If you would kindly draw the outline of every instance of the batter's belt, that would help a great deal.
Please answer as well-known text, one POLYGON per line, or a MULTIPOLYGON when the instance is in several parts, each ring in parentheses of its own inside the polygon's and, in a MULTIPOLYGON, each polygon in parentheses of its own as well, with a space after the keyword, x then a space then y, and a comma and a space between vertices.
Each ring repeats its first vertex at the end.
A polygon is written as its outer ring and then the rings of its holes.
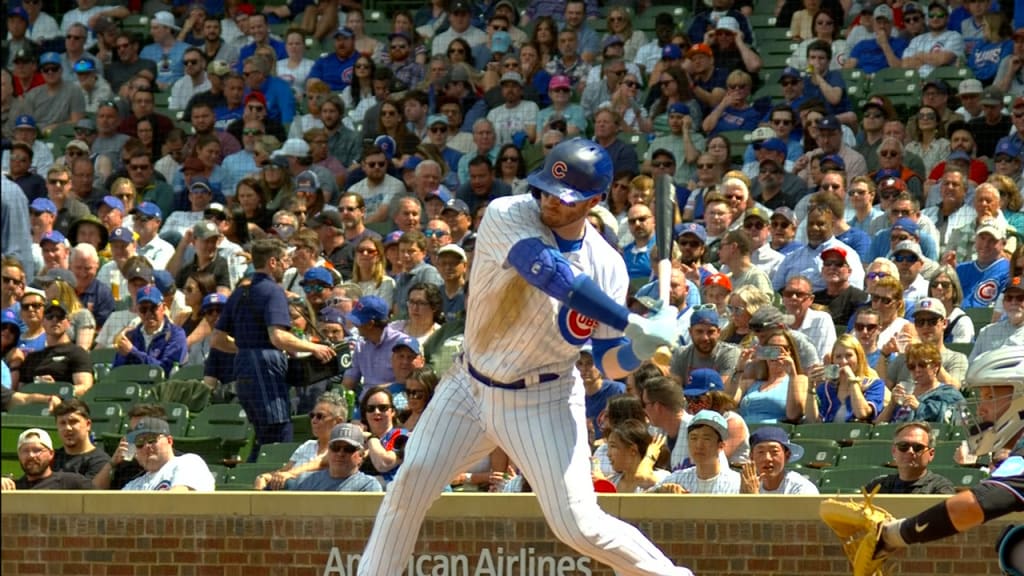
POLYGON ((486 386, 494 388, 512 390, 518 390, 525 389, 528 383, 535 384, 550 382, 558 379, 560 375, 554 374, 543 374, 527 379, 522 379, 507 383, 494 380, 484 375, 477 370, 467 361, 466 366, 469 373, 473 378, 486 386))

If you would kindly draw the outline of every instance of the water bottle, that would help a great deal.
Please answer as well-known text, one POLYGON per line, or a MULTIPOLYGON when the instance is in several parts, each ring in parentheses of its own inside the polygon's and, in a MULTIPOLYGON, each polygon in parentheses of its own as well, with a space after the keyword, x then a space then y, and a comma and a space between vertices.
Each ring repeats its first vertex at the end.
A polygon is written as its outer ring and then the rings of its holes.
POLYGON ((344 395, 348 409, 349 418, 351 419, 355 413, 356 399, 355 392, 350 389, 345 390, 344 395))

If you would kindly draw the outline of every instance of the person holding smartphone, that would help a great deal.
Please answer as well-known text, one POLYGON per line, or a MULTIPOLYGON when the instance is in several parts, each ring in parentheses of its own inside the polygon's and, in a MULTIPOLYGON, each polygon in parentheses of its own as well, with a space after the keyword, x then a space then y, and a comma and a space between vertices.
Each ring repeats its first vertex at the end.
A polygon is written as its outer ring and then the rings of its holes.
POLYGON ((750 369, 744 372, 737 385, 729 383, 726 391, 731 392, 739 403, 739 413, 748 424, 753 423, 789 421, 797 422, 803 419, 806 403, 808 379, 803 370, 797 351, 797 345, 788 331, 778 330, 763 338, 759 335, 760 346, 749 348, 741 352, 738 366, 752 365, 750 369))
POLYGON ((818 382, 816 386, 808 390, 806 416, 809 423, 828 422, 872 421, 883 409, 885 402, 885 383, 870 366, 862 346, 855 336, 846 333, 839 337, 832 349, 831 356, 833 364, 815 367, 810 374, 811 381, 818 382))

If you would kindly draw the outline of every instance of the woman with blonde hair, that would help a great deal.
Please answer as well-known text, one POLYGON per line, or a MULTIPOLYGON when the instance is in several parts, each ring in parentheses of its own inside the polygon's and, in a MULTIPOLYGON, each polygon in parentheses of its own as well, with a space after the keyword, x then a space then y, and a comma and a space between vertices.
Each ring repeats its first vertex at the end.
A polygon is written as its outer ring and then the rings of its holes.
POLYGON ((607 22, 607 32, 602 41, 614 35, 624 42, 624 59, 629 62, 633 62, 640 47, 649 41, 643 31, 633 29, 631 14, 624 6, 616 6, 608 9, 607 22))
MULTIPOLYGON (((929 280, 928 296, 940 300, 947 312, 944 339, 945 344, 958 343, 973 343, 975 336, 975 328, 971 319, 960 306, 963 299, 963 290, 955 269, 947 265, 941 265, 929 280)), ((1023 244, 1011 262, 1011 268, 1022 257, 1023 244)), ((1000 309, 1001 302, 997 302, 996 310, 1000 309)))
POLYGON ((753 285, 745 285, 738 288, 729 295, 727 302, 727 307, 730 313, 730 318, 728 323, 722 330, 718 340, 745 348, 752 345, 755 337, 749 326, 749 322, 753 314, 760 308, 772 304, 771 296, 753 285))
POLYGON ((371 295, 378 296, 386 302, 389 307, 393 306, 395 279, 386 274, 386 268, 384 256, 385 250, 381 241, 374 237, 366 237, 359 241, 356 247, 355 262, 352 279, 361 289, 364 295, 371 295))
POLYGON ((58 300, 66 312, 70 325, 67 334, 74 343, 88 351, 92 348, 96 334, 96 321, 92 313, 82 305, 73 287, 62 280, 58 279, 45 287, 46 301, 58 300))
MULTIPOLYGON (((1024 204, 1019 188, 1013 177, 1002 174, 991 174, 986 182, 996 188, 999 192, 1002 214, 1010 225, 1018 232, 1024 232, 1024 215, 1021 211, 1024 204)), ((997 162, 997 167, 1006 164, 1005 162, 997 162)))
POLYGON ((884 382, 870 366, 860 342, 851 334, 842 334, 837 340, 832 350, 831 356, 832 364, 823 369, 824 379, 808 392, 806 413, 808 422, 848 422, 852 421, 871 422, 884 408, 886 396, 886 387, 884 382), (830 369, 835 370, 833 374, 828 373, 830 369))

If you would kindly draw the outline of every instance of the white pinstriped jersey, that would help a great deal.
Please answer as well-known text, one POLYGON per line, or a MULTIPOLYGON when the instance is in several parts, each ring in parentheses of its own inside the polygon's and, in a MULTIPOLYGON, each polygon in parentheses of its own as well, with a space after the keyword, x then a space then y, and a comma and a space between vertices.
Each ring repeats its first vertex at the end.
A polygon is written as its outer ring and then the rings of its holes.
MULTIPOLYGON (((585 317, 538 289, 516 280, 519 274, 505 263, 510 246, 523 239, 540 238, 546 245, 556 246, 554 235, 541 221, 538 202, 530 195, 518 195, 494 200, 489 205, 479 231, 469 285, 468 315, 465 336, 467 358, 476 370, 498 381, 509 382, 544 373, 564 374, 573 370, 579 347, 589 338, 618 338, 622 333, 585 317)), ((620 256, 588 222, 579 250, 563 254, 576 274, 588 274, 614 301, 625 304, 628 287, 626 266, 620 256)))

